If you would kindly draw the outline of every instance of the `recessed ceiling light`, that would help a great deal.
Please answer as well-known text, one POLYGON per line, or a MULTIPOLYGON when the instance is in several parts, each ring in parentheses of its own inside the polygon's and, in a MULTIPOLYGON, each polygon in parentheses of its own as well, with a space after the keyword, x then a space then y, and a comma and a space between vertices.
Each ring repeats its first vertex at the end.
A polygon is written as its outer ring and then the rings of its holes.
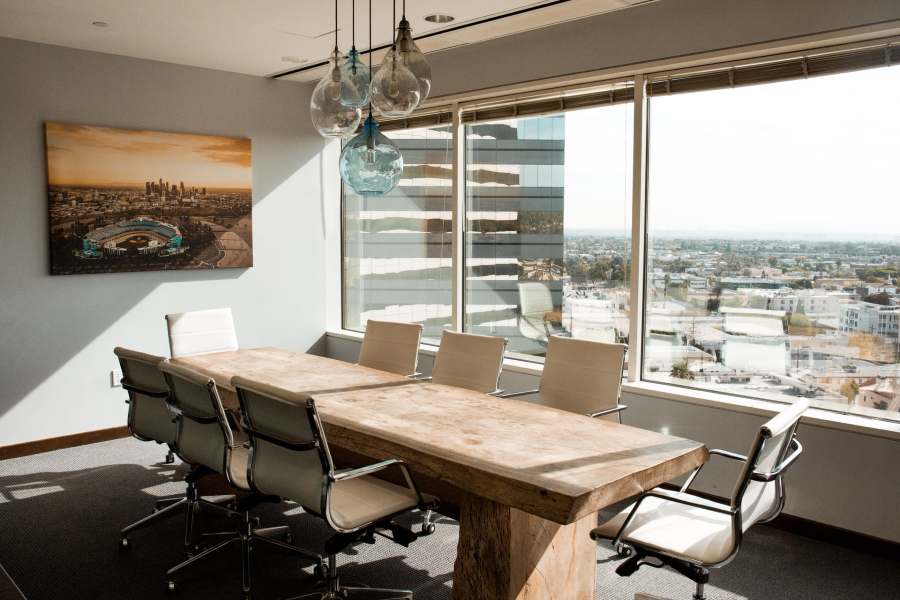
POLYGON ((92 24, 93 26, 101 28, 105 28, 109 25, 106 21, 93 21, 92 24))
POLYGON ((454 17, 449 15, 436 13, 437 14, 431 14, 424 17, 425 20, 432 23, 443 24, 451 22, 456 19, 454 17))

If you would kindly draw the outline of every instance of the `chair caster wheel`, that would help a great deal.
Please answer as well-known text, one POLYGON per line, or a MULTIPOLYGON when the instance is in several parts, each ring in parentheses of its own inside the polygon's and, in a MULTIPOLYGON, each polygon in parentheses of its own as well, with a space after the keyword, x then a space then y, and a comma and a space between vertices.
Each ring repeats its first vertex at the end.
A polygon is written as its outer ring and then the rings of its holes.
POLYGON ((426 535, 430 535, 434 533, 436 529, 435 523, 426 523, 428 524, 423 523, 421 528, 420 535, 424 536, 426 535))
POLYGON ((130 549, 130 543, 128 537, 124 537, 120 539, 119 545, 119 549, 124 551, 130 549))
POLYGON ((175 592, 176 590, 176 585, 174 580, 168 580, 167 585, 167 592, 171 594, 175 592))

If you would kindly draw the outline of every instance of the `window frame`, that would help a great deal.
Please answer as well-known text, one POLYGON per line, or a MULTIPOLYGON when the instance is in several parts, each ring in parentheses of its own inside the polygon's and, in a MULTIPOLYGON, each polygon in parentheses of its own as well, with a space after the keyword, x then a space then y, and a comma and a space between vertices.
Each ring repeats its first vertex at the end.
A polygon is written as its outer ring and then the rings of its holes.
MULTIPOLYGON (((630 69, 616 73, 605 72, 595 76, 565 76, 526 84, 439 98, 423 110, 427 112, 438 105, 452 113, 452 196, 451 301, 451 331, 463 331, 465 292, 466 191, 465 186, 466 151, 464 113, 478 106, 491 106, 576 92, 590 92, 623 84, 633 85, 632 157, 630 310, 629 319, 629 369, 623 391, 697 404, 722 406, 761 415, 770 414, 784 404, 777 400, 644 379, 644 350, 647 322, 649 243, 647 182, 649 163, 649 85, 665 78, 742 67, 763 61, 789 60, 826 52, 848 52, 884 45, 887 53, 896 53, 900 38, 900 27, 850 29, 825 36, 813 36, 784 41, 776 45, 764 44, 676 59, 639 64, 630 69)), ((893 439, 900 439, 900 420, 826 408, 815 408, 816 419, 824 425, 841 429, 875 431, 893 439)), ((361 338, 361 332, 347 329, 344 278, 345 254, 344 185, 339 185, 340 257, 340 331, 330 333, 349 339, 361 338)), ((507 354, 504 367, 516 372, 540 374, 544 360, 527 360, 507 354)), ((434 353, 434 344, 422 344, 424 353, 434 353)), ((900 66, 900 63, 887 62, 884 66, 900 66)))

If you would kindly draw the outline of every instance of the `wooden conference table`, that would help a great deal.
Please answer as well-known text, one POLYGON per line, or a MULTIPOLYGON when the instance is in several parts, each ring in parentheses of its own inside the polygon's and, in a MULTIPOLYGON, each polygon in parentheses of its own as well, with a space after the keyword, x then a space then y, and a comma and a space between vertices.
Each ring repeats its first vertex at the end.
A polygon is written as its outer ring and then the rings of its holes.
POLYGON ((456 488, 459 500, 459 540, 453 578, 453 595, 456 600, 534 600, 593 599, 597 549, 588 532, 596 525, 598 510, 693 470, 707 459, 707 449, 700 443, 515 400, 506 400, 455 387, 411 380, 402 376, 318 356, 272 348, 258 348, 172 359, 214 378, 226 408, 239 408, 230 380, 235 374, 313 396, 331 447, 336 446, 373 459, 399 458, 408 462, 415 475, 456 488))

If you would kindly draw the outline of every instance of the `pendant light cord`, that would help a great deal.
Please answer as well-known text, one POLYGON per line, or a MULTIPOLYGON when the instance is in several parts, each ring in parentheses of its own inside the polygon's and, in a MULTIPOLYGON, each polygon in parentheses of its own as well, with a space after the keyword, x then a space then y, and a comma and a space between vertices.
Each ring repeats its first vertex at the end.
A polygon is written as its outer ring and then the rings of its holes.
POLYGON ((352 34, 351 47, 355 50, 355 0, 352 0, 352 9, 351 28, 352 34))
POLYGON ((334 9, 335 17, 335 48, 334 46, 335 51, 338 51, 338 0, 335 0, 335 11, 334 9))
MULTIPOLYGON (((369 29, 368 52, 368 58, 370 73, 370 77, 371 79, 372 67, 372 56, 373 52, 372 37, 372 0, 369 0, 369 29)), ((369 111, 368 117, 371 118, 372 114, 372 94, 370 91, 369 96, 369 111)))
POLYGON ((392 50, 396 48, 396 31, 395 27, 396 21, 396 0, 392 0, 393 9, 392 20, 392 50))

